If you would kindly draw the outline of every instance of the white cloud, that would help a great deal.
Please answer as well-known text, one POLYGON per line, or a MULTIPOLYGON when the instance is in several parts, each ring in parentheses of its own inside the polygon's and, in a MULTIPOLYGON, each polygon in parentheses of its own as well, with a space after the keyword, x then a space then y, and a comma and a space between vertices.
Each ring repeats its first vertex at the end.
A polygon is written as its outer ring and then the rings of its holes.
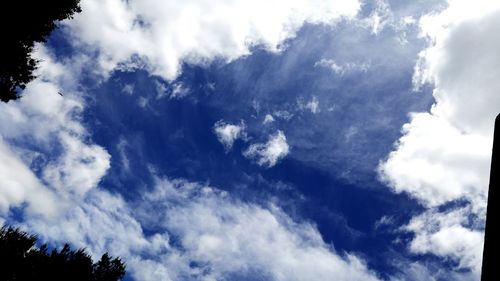
POLYGON ((116 146, 117 149, 120 157, 121 162, 124 172, 130 172, 130 161, 128 156, 127 155, 127 150, 129 147, 129 145, 126 139, 122 136, 122 138, 121 136, 118 143, 116 146))
POLYGON ((344 67, 340 66, 335 60, 331 59, 321 59, 321 60, 315 63, 314 66, 321 66, 330 68, 332 71, 338 74, 341 74, 345 72, 344 67))
POLYGON ((413 31, 409 31, 408 27, 417 25, 417 21, 414 17, 419 15, 422 11, 414 9, 416 8, 411 6, 414 5, 420 9, 426 9, 425 4, 421 3, 414 3, 407 5, 402 10, 400 5, 396 4, 396 9, 391 9, 391 1, 383 0, 374 0, 369 3, 373 4, 373 8, 368 16, 361 19, 356 23, 363 27, 371 29, 372 34, 376 35, 380 35, 383 30, 390 29, 397 32, 397 39, 400 44, 404 45, 408 43, 407 37, 407 33, 413 31))
POLYGON ((63 148, 64 152, 55 162, 51 163, 44 167, 43 176, 44 180, 49 183, 53 187, 59 189, 65 189, 72 192, 83 194, 92 188, 96 187, 101 178, 105 175, 110 165, 110 156, 105 149, 99 146, 85 143, 80 139, 65 133, 60 133, 59 139, 63 148))
POLYGON ((128 95, 132 95, 134 92, 134 88, 135 88, 134 84, 125 84, 122 89, 122 92, 128 94, 128 95))
POLYGON ((412 121, 403 127, 403 136, 398 142, 396 149, 380 167, 383 179, 389 182, 392 188, 397 192, 407 192, 424 203, 428 206, 435 206, 464 197, 485 200, 485 189, 487 185, 489 176, 489 160, 491 156, 491 137, 475 134, 465 134, 448 123, 446 119, 427 113, 412 114, 412 121))
POLYGON ((430 281, 447 280, 462 281, 479 280, 480 278, 477 273, 467 272, 461 271, 461 272, 445 269, 440 264, 436 264, 429 262, 400 262, 395 265, 401 272, 395 276, 391 276, 390 281, 430 281))
POLYGON ((77 248, 85 248, 97 259, 103 252, 108 252, 112 255, 121 257, 127 266, 127 271, 136 280, 152 281, 157 280, 177 280, 171 272, 182 272, 190 264, 185 259, 175 260, 177 251, 171 248, 168 234, 162 234, 158 233, 148 236, 144 234, 141 224, 133 216, 133 210, 121 197, 99 189, 93 189, 82 197, 66 198, 70 206, 66 211, 51 219, 45 219, 34 216, 28 216, 23 223, 28 228, 41 236, 44 241, 50 241, 55 244, 70 243, 77 248))
POLYGON ((137 103, 140 107, 144 109, 148 106, 149 102, 149 99, 145 97, 141 96, 140 96, 137 101, 137 103))
MULTIPOLYGON (((267 208, 248 203, 239 202, 226 193, 213 188, 177 180, 173 181, 160 180, 157 184, 155 191, 146 195, 148 202, 143 202, 155 210, 167 209, 160 223, 173 234, 179 237, 186 256, 200 265, 200 272, 204 272, 204 280, 220 280, 235 274, 239 276, 262 274, 262 278, 270 280, 326 280, 334 276, 336 280, 379 280, 366 267, 360 259, 347 253, 344 257, 339 255, 329 246, 324 243, 317 229, 307 223, 297 223, 275 206, 267 208)), ((145 213, 151 212, 146 208, 145 213)))
MULTIPOLYGON (((494 35, 500 33, 500 2, 486 1, 449 1, 449 7, 442 12, 424 16, 420 21, 421 33, 430 41, 430 46, 422 52, 415 68, 414 82, 416 87, 429 82, 433 85, 435 102, 430 112, 413 114, 409 123, 404 125, 402 138, 397 142, 395 149, 380 166, 381 176, 398 192, 407 192, 429 207, 436 206, 458 199, 469 202, 470 209, 464 210, 455 208, 446 214, 447 219, 453 219, 453 224, 432 223, 432 219, 426 215, 414 218, 407 229, 415 233, 410 249, 415 252, 433 253, 444 258, 451 258, 460 262, 460 267, 478 271, 481 261, 482 232, 487 193, 494 121, 500 107, 500 101, 497 97, 500 90, 500 83, 497 78, 500 74, 500 39, 494 35), (475 223, 475 227, 462 223, 462 218, 472 218, 475 223), (434 228, 428 229, 429 223, 434 228)), ((438 217, 444 214, 433 214, 438 217)))
POLYGON ((62 189, 66 192, 84 193, 90 189, 95 187, 110 166, 110 155, 101 147, 88 142, 88 133, 80 121, 80 114, 83 110, 84 104, 81 97, 82 93, 77 91, 78 84, 73 76, 79 76, 82 67, 76 61, 67 61, 63 63, 56 63, 44 47, 39 46, 35 54, 42 62, 38 70, 39 78, 29 84, 23 94, 23 99, 17 105, 13 103, 13 107, 19 106, 30 121, 30 123, 16 124, 17 128, 28 127, 25 132, 28 136, 32 134, 29 130, 45 130, 38 141, 50 144, 48 149, 53 151, 58 148, 62 148, 62 152, 56 159, 49 161, 42 171, 45 180, 53 188, 62 189), (56 93, 65 92, 63 98, 56 93))
POLYGON ((273 135, 269 135, 269 140, 265 143, 259 143, 250 145, 243 153, 244 157, 250 158, 257 159, 257 163, 261 166, 271 167, 277 164, 278 161, 286 156, 289 152, 289 146, 286 141, 286 138, 284 134, 280 129, 273 135))
POLYGON ((440 14, 425 17, 421 20, 422 32, 432 40, 433 45, 421 53, 421 58, 416 68, 415 83, 433 83, 435 88, 433 93, 436 101, 429 113, 413 114, 411 122, 404 126, 404 135, 397 146, 397 150, 391 154, 388 160, 382 167, 392 166, 387 173, 395 185, 405 189, 431 188, 436 191, 425 196, 429 202, 433 201, 437 204, 463 196, 472 197, 468 194, 481 194, 485 196, 488 179, 494 120, 500 106, 500 100, 495 98, 500 89, 500 84, 496 78, 500 73, 500 56, 496 50, 500 47, 500 41, 493 36, 500 30, 500 4, 493 8, 489 1, 480 1, 473 4, 467 1, 451 1, 449 8, 440 14), (434 168, 432 173, 409 169, 402 171, 403 167, 410 164, 409 159, 414 159, 414 164, 434 168), (398 178, 406 175, 413 183, 397 184, 398 178))
MULTIPOLYGON (((28 84, 21 99, 12 102, 0 104, 0 133, 3 138, 5 154, 10 163, 19 169, 9 169, 6 176, 2 178, 3 182, 16 182, 17 190, 33 190, 24 194, 24 198, 20 197, 14 200, 17 206, 20 200, 26 200, 30 204, 30 197, 39 194, 45 194, 49 203, 52 199, 51 192, 55 189, 65 195, 77 193, 82 194, 95 187, 100 179, 106 172, 110 164, 110 156, 104 149, 89 142, 87 132, 80 122, 80 116, 83 106, 83 102, 77 89, 74 76, 81 70, 78 61, 55 62, 50 54, 44 47, 39 45, 33 55, 42 62, 36 72, 38 78, 28 84), (30 176, 28 172, 31 165, 43 175, 43 180, 36 179, 35 175, 30 176), (43 164, 38 167, 34 160, 43 164), (60 91, 64 96, 59 95, 60 91), (15 161, 16 156, 19 160, 15 161)), ((2 189, 1 193, 7 191, 2 189)))
POLYGON ((217 58, 229 61, 248 54, 252 46, 260 45, 271 51, 278 51, 283 41, 293 36, 304 23, 320 23, 331 24, 343 17, 354 17, 360 8, 360 2, 356 0, 340 0, 334 1, 318 0, 310 1, 304 0, 240 1, 168 1, 154 0, 132 1, 108 0, 103 1, 87 0, 81 3, 83 12, 75 16, 75 20, 64 22, 69 28, 75 43, 98 51, 98 59, 101 70, 105 75, 117 67, 126 69, 137 66, 146 66, 152 74, 158 75, 168 80, 173 80, 179 73, 182 62, 202 64, 217 58))
MULTIPOLYGON (((167 87, 165 81, 155 80, 154 81, 156 93, 156 99, 160 99, 166 96, 167 96, 171 99, 180 99, 185 97, 189 95, 190 93, 190 89, 182 83, 181 82, 177 82, 173 83, 167 87)), ((143 105, 146 106, 147 102, 143 105)))
POLYGON ((358 63, 350 62, 342 64, 337 63, 334 59, 322 59, 319 61, 315 62, 314 66, 316 67, 318 66, 325 67, 330 69, 335 73, 342 76, 343 75, 348 73, 357 72, 365 72, 369 69, 370 65, 367 63, 358 63))
POLYGON ((493 126, 492 118, 496 116, 500 103, 496 98, 500 85, 496 78, 500 71, 499 63, 500 55, 496 51, 500 45, 500 40, 490 34, 496 34, 500 29, 500 4, 494 1, 478 1, 473 5, 466 1, 450 1, 450 7, 439 15, 424 17, 421 21, 423 35, 429 37, 435 44, 421 53, 421 58, 416 68, 416 73, 414 79, 418 86, 424 83, 435 83, 434 95, 436 103, 432 110, 432 114, 448 120, 451 124, 465 133, 472 133, 490 136, 493 126))
POLYGON ((319 102, 315 95, 313 96, 311 100, 305 105, 305 108, 309 109, 313 114, 315 114, 319 112, 319 102))
POLYGON ((11 151, 9 145, 5 143, 0 136, 0 177, 1 181, 0 198, 0 216, 6 216, 11 207, 20 207, 23 203, 27 203, 27 212, 33 214, 47 215, 50 216, 55 214, 58 210, 57 197, 49 190, 47 190, 26 164, 21 161, 15 153, 11 151))
POLYGON ((276 117, 286 121, 289 121, 294 115, 295 114, 288 112, 290 111, 284 110, 278 110, 273 113, 276 117))
POLYGON ((418 216, 413 218, 405 228, 410 231, 416 234, 415 238, 411 241, 410 250, 416 253, 431 253, 446 258, 451 258, 458 261, 458 269, 471 269, 478 278, 480 275, 483 250, 484 236, 484 232, 468 226, 468 216, 474 211, 467 208, 460 208, 448 212, 442 213, 432 210, 426 212, 418 216))
POLYGON ((298 98, 297 101, 298 106, 298 110, 308 110, 312 113, 315 114, 319 112, 320 111, 319 106, 319 102, 316 96, 312 96, 311 100, 307 102, 304 101, 303 98, 298 98))
POLYGON ((156 98, 159 99, 160 99, 167 95, 167 88, 163 82, 156 80, 154 81, 155 85, 156 93, 157 93, 156 98))
POLYGON ((1 135, 7 138, 20 138, 28 136, 45 146, 49 145, 55 134, 62 128, 66 131, 79 135, 85 132, 80 123, 70 117, 81 112, 82 107, 82 103, 79 99, 74 97, 68 92, 64 98, 57 94, 63 90, 54 82, 43 81, 42 78, 28 84, 21 100, 6 104, 0 104, 0 119, 3 120, 0 124, 1 135))
POLYGON ((376 7, 372 12, 368 18, 366 20, 366 24, 372 28, 372 33, 374 34, 378 34, 384 27, 387 24, 392 20, 392 15, 391 11, 387 2, 379 0, 376 0, 375 3, 376 3, 376 7))
POLYGON ((189 88, 188 88, 181 83, 175 83, 172 87, 172 92, 171 90, 170 98, 179 99, 184 97, 188 95, 190 92, 189 88))
POLYGON ((223 145, 228 152, 231 149, 235 141, 240 138, 246 139, 246 130, 245 132, 246 126, 242 120, 239 124, 233 124, 227 123, 221 120, 220 120, 214 124, 214 133, 216 134, 217 138, 223 145))
MULTIPOLYGON (((76 77, 81 69, 80 58, 76 57, 74 61, 59 63, 54 61, 52 55, 42 46, 37 46, 34 56, 41 61, 37 74, 38 78, 28 84, 21 99, 7 103, 0 103, 0 221, 11 223, 19 218, 13 217, 11 211, 16 208, 21 213, 23 227, 36 220, 47 229, 51 231, 61 231, 61 216, 69 214, 75 207, 80 205, 82 196, 94 189, 110 165, 110 155, 102 148, 90 142, 85 127, 81 124, 80 115, 84 104, 77 89, 76 77)), ((79 233, 75 226, 64 231, 79 233)), ((86 240, 81 246, 87 246, 90 241, 86 240)), ((77 224, 86 222, 72 221, 77 224)), ((35 233, 45 235, 37 230, 35 233)))
POLYGON ((274 117, 270 114, 266 114, 265 118, 264 118, 263 122, 264 126, 265 124, 269 124, 275 121, 274 117))

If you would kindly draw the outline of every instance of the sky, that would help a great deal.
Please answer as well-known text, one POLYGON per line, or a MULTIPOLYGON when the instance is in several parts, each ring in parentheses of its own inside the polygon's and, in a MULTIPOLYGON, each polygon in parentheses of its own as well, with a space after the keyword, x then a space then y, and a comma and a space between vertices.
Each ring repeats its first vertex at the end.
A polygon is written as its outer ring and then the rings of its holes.
POLYGON ((485 0, 372 0, 221 0, 215 1, 193 0, 81 0, 82 12, 71 19, 60 22, 45 44, 37 45, 32 56, 40 60, 36 79, 29 83, 18 100, 0 104, 0 224, 14 225, 38 235, 41 241, 58 248, 68 241, 74 248, 85 248, 95 258, 106 252, 122 258, 128 268, 125 280, 337 280, 480 280, 480 275, 494 119, 500 107, 500 81, 500 2, 485 0))

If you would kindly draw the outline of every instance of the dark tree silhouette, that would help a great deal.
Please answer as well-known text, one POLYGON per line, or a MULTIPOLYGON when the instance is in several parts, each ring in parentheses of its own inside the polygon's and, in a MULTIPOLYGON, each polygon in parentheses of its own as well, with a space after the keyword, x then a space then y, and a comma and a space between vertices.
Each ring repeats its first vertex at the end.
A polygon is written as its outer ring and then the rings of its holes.
POLYGON ((489 189, 488 193, 487 212, 485 230, 485 235, 483 255, 481 281, 487 281, 500 280, 500 275, 498 267, 499 263, 498 253, 500 249, 500 245, 499 241, 500 235, 500 223, 499 225, 500 211, 500 114, 496 116, 495 124, 491 164, 489 189))
POLYGON ((0 230, 0 280, 5 281, 59 280, 86 281, 117 281, 122 279, 125 273, 125 266, 119 258, 112 258, 107 253, 103 255, 99 261, 94 263, 91 258, 84 249, 74 251, 66 244, 59 252, 55 249, 49 252, 46 244, 38 248, 36 246, 37 237, 15 228, 3 226, 0 230))
POLYGON ((73 17, 73 13, 81 11, 79 4, 80 0, 58 0, 44 1, 22 0, 16 0, 14 1, 0 1, 0 28, 2 40, 0 55, 0 100, 7 102, 18 98, 20 90, 25 88, 26 83, 35 78, 33 72, 37 66, 38 61, 30 57, 35 42, 45 42, 47 37, 56 27, 55 21, 58 21, 73 17))

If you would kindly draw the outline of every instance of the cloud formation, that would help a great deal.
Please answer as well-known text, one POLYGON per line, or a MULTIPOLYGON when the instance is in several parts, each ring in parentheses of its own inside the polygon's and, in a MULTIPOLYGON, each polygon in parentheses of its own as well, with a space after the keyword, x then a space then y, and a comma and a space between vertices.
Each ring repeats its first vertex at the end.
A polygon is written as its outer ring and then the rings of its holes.
POLYGON ((364 63, 358 64, 359 63, 350 62, 342 64, 337 63, 335 60, 331 59, 322 59, 319 61, 315 62, 314 66, 318 66, 325 67, 330 69, 336 74, 341 76, 347 73, 356 72, 365 72, 369 69, 370 65, 368 63, 364 63))
POLYGON ((81 195, 96 187, 98 183, 110 166, 110 156, 103 148, 91 143, 88 138, 88 133, 80 121, 80 115, 84 107, 75 77, 80 70, 77 61, 69 61, 64 63, 54 62, 52 55, 40 44, 34 54, 35 58, 41 60, 40 66, 37 71, 38 78, 28 84, 22 98, 18 101, 0 104, 0 130, 2 138, 2 154, 6 162, 1 168, 0 173, 7 175, 2 178, 2 182, 9 182, 11 186, 16 186, 17 192, 25 196, 6 196, 7 188, 0 191, 3 197, 9 199, 2 203, 6 206, 18 206, 22 203, 28 204, 28 208, 38 206, 45 200, 49 205, 55 201, 53 209, 65 209, 56 201, 59 196, 71 196, 75 194, 81 195), (38 201, 29 199, 42 193, 47 199, 38 201), (57 93, 64 92, 64 98, 57 93))
POLYGON ((269 168, 277 164, 278 161, 283 158, 288 154, 290 149, 285 137, 284 133, 279 129, 275 134, 271 135, 266 143, 258 143, 250 145, 243 153, 244 156, 248 158, 255 159, 260 166, 265 166, 269 168))
POLYGON ((307 110, 314 114, 318 113, 320 110, 319 106, 319 102, 316 96, 312 96, 311 100, 307 102, 305 102, 300 99, 298 101, 299 108, 302 110, 306 109, 307 110))
POLYGON ((33 173, 27 165, 22 161, 18 157, 4 141, 0 136, 0 178, 2 179, 0 197, 0 216, 4 216, 8 214, 10 208, 19 207, 23 204, 27 204, 27 212, 34 214, 52 215, 57 212, 56 198, 52 192, 45 189, 39 179, 33 173))
POLYGON ((24 226, 41 235, 42 240, 56 243, 69 242, 77 247, 86 247, 91 254, 97 256, 108 251, 123 258, 127 265, 128 271, 135 280, 178 280, 184 278, 191 280, 216 280, 247 277, 256 275, 271 280, 300 280, 327 279, 335 275, 337 280, 349 280, 372 281, 379 280, 375 273, 369 270, 364 261, 355 255, 338 253, 323 241, 317 229, 311 223, 295 221, 274 205, 264 206, 241 202, 227 193, 215 188, 183 180, 158 179, 151 191, 145 191, 134 201, 128 203, 120 196, 101 189, 93 189, 81 197, 65 198, 68 208, 52 217, 26 215, 24 226), (145 235, 144 228, 149 229, 149 234, 145 235), (172 237, 179 240, 173 244, 172 237))
MULTIPOLYGON (((444 258, 451 258, 458 262, 457 268, 462 269, 470 269, 478 276, 481 270, 484 232, 479 229, 482 227, 480 220, 471 225, 468 218, 476 211, 469 207, 463 207, 444 213, 433 209, 413 218, 405 228, 407 230, 415 233, 415 237, 410 244, 410 250, 415 253, 423 254, 427 253, 431 253, 444 258)), ((485 212, 480 215, 485 215, 485 212)))
POLYGON ((477 275, 480 268, 484 221, 494 121, 500 107, 500 101, 497 97, 500 90, 500 84, 497 78, 500 74, 500 40, 494 34, 500 33, 500 4, 489 1, 449 1, 449 6, 440 13, 424 16, 420 21, 422 35, 429 39, 430 46, 422 52, 415 68, 414 83, 417 88, 427 83, 434 86, 433 94, 435 102, 430 111, 411 115, 411 121, 403 126, 403 135, 396 145, 395 149, 380 166, 381 177, 387 181, 396 192, 407 192, 429 207, 439 206, 457 200, 465 200, 471 206, 467 209, 453 208, 441 212, 429 211, 413 219, 408 226, 408 230, 414 232, 416 236, 409 249, 418 253, 429 253, 458 260, 460 267, 472 269, 477 275), (466 218, 473 218, 474 224, 470 226, 466 218), (463 241, 456 241, 454 237, 460 237, 463 241))
POLYGON ((246 130, 245 132, 246 127, 244 122, 242 121, 238 124, 233 124, 227 123, 221 120, 220 120, 214 124, 214 133, 216 134, 217 138, 228 152, 231 149, 235 141, 240 138, 246 139, 246 130))
POLYGON ((153 74, 158 75, 168 80, 174 80, 180 72, 182 62, 203 64, 216 59, 230 61, 242 56, 250 54, 250 48, 259 45, 270 51, 279 51, 284 40, 294 37, 299 28, 305 23, 330 24, 342 17, 354 17, 360 8, 360 2, 356 0, 344 0, 330 1, 320 0, 308 1, 304 0, 242 1, 217 1, 213 2, 199 1, 167 1, 155 0, 133 1, 109 0, 102 1, 86 0, 81 3, 83 12, 75 16, 74 20, 66 22, 75 44, 96 52, 101 73, 106 74, 117 67, 127 69, 144 66, 153 74))
POLYGON ((324 280, 335 276, 336 280, 378 280, 376 276, 367 269, 362 260, 350 254, 340 255, 324 243, 317 229, 309 223, 297 223, 275 206, 264 207, 249 203, 240 202, 226 193, 211 187, 177 180, 171 181, 162 179, 158 182, 155 190, 145 196, 150 202, 145 202, 154 209, 162 209, 167 210, 160 221, 164 228, 181 238, 180 242, 190 258, 198 264, 198 270, 206 273, 205 280, 220 280, 230 276, 243 278, 256 275, 269 280, 324 280))
POLYGON ((269 124, 275 121, 274 117, 270 114, 266 114, 264 118, 263 123, 264 125, 269 124))

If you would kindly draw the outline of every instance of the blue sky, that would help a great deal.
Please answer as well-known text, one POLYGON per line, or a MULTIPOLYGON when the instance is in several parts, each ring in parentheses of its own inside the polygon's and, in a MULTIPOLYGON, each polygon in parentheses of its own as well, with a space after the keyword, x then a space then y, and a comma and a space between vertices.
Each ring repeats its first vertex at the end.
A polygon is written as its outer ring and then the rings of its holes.
POLYGON ((269 1, 214 1, 88 1, 82 1, 82 13, 63 23, 33 55, 41 60, 37 79, 29 84, 21 100, 0 105, 0 223, 20 225, 56 247, 67 241, 75 247, 85 247, 96 257, 107 251, 123 258, 127 266, 126 280, 479 280, 493 121, 499 107, 495 74, 500 72, 499 42, 493 35, 500 27, 497 16, 500 6, 484 1, 472 4, 465 1, 269 1))

